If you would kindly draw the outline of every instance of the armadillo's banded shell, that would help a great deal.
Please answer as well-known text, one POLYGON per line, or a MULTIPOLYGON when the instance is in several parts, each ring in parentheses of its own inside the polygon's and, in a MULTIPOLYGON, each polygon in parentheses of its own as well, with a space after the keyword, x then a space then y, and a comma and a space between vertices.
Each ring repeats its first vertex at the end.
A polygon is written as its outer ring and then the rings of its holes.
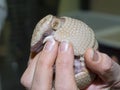
POLYGON ((95 50, 98 46, 96 39, 95 41, 95 36, 93 30, 87 25, 81 21, 79 20, 68 17, 60 17, 63 18, 65 20, 64 24, 57 30, 56 31, 54 35, 55 39, 59 41, 70 41, 68 42, 72 43, 74 50, 74 54, 77 56, 83 55, 85 52, 87 48, 95 48, 95 50))
MULTIPOLYGON (((62 17, 58 18, 52 15, 47 15, 47 16, 43 18, 43 19, 39 21, 34 30, 31 42, 31 52, 38 51, 36 50, 40 51, 39 47, 40 48, 42 46, 41 43, 43 44, 43 39, 45 39, 44 35, 45 35, 47 31, 53 32, 46 35, 47 36, 51 35, 50 36, 54 37, 55 40, 60 42, 64 41, 68 41, 68 42, 72 43, 74 51, 75 56, 84 56, 86 49, 91 48, 97 49, 98 48, 98 44, 93 31, 90 27, 81 21, 79 20, 68 17, 62 17)), ((81 89, 89 85, 93 80, 95 76, 95 75, 88 71, 86 67, 84 65, 84 67, 80 69, 80 73, 79 71, 75 76, 76 81, 79 88, 81 89)), ((81 63, 81 61, 79 58, 79 62, 81 63)), ((76 67, 77 65, 75 64, 74 66, 76 67)))

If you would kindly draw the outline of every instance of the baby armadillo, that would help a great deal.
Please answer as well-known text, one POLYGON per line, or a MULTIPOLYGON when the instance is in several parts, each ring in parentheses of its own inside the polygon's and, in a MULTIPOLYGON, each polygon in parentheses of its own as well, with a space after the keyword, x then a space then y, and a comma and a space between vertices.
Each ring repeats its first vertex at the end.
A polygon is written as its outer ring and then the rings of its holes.
POLYGON ((93 31, 90 27, 81 21, 79 20, 68 17, 59 17, 59 18, 52 15, 47 15, 47 16, 40 20, 36 26, 33 33, 31 43, 31 50, 32 56, 36 55, 37 53, 41 51, 44 45, 44 40, 50 37, 54 38, 55 40, 59 42, 66 41, 70 42, 72 44, 74 51, 74 55, 75 59, 74 64, 75 77, 77 85, 79 89, 82 89, 88 86, 94 80, 95 76, 95 74, 94 74, 87 69, 84 62, 84 54, 86 50, 86 49, 91 48, 96 49, 98 48, 98 44, 93 31))

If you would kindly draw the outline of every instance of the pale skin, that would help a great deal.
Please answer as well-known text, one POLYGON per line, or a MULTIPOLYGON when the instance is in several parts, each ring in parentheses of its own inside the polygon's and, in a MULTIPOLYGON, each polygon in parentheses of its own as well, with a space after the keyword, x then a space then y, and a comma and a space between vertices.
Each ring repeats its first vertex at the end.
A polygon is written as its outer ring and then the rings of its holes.
MULTIPOLYGON (((66 42, 57 43, 56 41, 50 40, 48 41, 47 41, 42 51, 38 53, 35 57, 29 60, 28 66, 23 75, 21 79, 21 83, 25 86, 27 90, 52 90, 53 65, 55 64, 56 65, 56 69, 55 86, 55 90, 78 90, 77 87, 74 76, 74 71, 73 67, 74 57, 73 48, 71 44, 66 42)), ((99 88, 103 87, 104 83, 105 83, 109 84, 110 82, 114 83, 116 82, 118 83, 112 86, 120 88, 120 82, 119 84, 120 78, 120 66, 115 62, 107 55, 98 51, 96 51, 92 49, 88 49, 85 54, 85 61, 88 68, 92 71, 97 74, 99 79, 97 79, 88 87, 84 90, 102 90, 99 88)))

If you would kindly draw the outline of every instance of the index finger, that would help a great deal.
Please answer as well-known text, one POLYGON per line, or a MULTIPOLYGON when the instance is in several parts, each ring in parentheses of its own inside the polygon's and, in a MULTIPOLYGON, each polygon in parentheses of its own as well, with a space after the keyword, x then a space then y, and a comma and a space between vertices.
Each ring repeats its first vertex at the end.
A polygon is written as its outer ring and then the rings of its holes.
POLYGON ((74 62, 74 55, 72 45, 71 45, 67 42, 62 42, 60 45, 59 49, 58 50, 58 54, 56 62, 56 71, 55 84, 55 88, 58 90, 77 90, 77 86, 75 81, 74 72, 73 64, 74 62))
POLYGON ((58 43, 52 40, 53 41, 48 41, 42 51, 36 65, 34 74, 33 79, 32 86, 31 90, 51 90, 52 86, 53 69, 53 65, 54 65, 57 53, 58 43))

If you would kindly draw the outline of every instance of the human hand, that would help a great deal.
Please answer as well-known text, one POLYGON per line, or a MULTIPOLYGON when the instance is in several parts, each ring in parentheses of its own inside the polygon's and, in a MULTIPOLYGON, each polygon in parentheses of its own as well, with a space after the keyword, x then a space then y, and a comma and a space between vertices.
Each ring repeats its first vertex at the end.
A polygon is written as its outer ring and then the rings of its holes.
MULTIPOLYGON (((55 88, 57 90, 77 90, 77 86, 75 82, 73 66, 74 57, 73 50, 72 46, 67 44, 64 42, 62 42, 59 46, 58 43, 52 40, 53 41, 48 41, 45 45, 44 49, 34 57, 32 61, 32 59, 30 59, 29 64, 21 79, 21 83, 29 90, 40 90, 38 89, 45 90, 50 90, 52 89, 53 71, 53 67, 54 63, 56 63, 56 67, 55 88)), ((92 49, 88 49, 86 53, 85 54, 85 59, 87 66, 90 70, 94 72, 98 75, 99 79, 95 80, 86 90, 101 90, 101 86, 102 87, 107 84, 110 84, 114 86, 112 87, 116 87, 118 88, 120 87, 119 83, 120 79, 120 66, 111 59, 111 58, 104 54, 97 51, 94 51, 94 54, 92 49)))
POLYGON ((74 58, 73 49, 71 45, 65 42, 60 43, 60 45, 58 45, 58 42, 53 41, 55 40, 49 40, 45 45, 45 46, 41 52, 36 55, 33 59, 30 59, 29 64, 21 79, 21 83, 29 90, 50 90, 52 89, 53 77, 53 65, 56 64, 56 69, 55 69, 56 74, 55 81, 55 90, 77 90, 77 87, 74 76, 74 71, 73 66, 74 58))
MULTIPOLYGON (((98 51, 95 51, 91 49, 88 49, 85 54, 85 61, 87 66, 92 72, 96 73, 98 77, 86 90, 104 90, 103 86, 104 88, 106 85, 110 86, 111 89, 110 90, 120 90, 120 65, 118 64, 112 59, 107 55, 98 51)), ((110 89, 106 89, 108 90, 110 89)))

